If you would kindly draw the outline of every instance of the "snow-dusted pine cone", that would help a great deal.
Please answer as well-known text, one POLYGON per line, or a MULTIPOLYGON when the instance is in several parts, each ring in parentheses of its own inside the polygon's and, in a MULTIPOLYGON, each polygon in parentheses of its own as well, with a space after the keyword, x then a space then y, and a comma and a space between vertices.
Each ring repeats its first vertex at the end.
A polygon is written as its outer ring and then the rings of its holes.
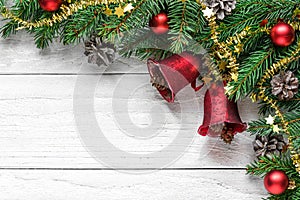
POLYGON ((99 66, 103 66, 101 65, 108 66, 114 62, 116 50, 113 44, 105 42, 102 41, 102 39, 94 34, 92 34, 89 40, 85 41, 85 51, 84 53, 87 57, 88 55, 88 62, 93 64, 97 64, 99 66))
POLYGON ((236 0, 205 0, 205 3, 209 8, 213 9, 213 12, 216 13, 217 19, 222 20, 224 19, 226 15, 230 15, 232 11, 236 8, 236 0))
POLYGON ((272 88, 272 94, 278 96, 279 100, 288 100, 293 98, 298 92, 299 82, 297 77, 295 77, 294 73, 290 71, 287 71, 274 76, 271 82, 272 88))

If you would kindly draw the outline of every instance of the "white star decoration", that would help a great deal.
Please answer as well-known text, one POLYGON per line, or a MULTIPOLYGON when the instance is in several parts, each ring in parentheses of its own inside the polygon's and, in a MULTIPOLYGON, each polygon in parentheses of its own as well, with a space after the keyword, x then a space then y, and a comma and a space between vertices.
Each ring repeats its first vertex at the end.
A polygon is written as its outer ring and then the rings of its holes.
POLYGON ((273 132, 278 133, 280 132, 280 129, 278 125, 274 125, 273 128, 273 132))
POLYGON ((134 9, 134 6, 133 8, 132 3, 130 3, 124 8, 124 12, 129 12, 134 9))
POLYGON ((267 121, 266 124, 273 125, 274 124, 274 120, 275 120, 273 116, 269 115, 269 117, 264 119, 267 121))
POLYGON ((213 9, 211 9, 208 7, 207 6, 205 10, 203 10, 203 14, 206 18, 210 18, 214 15, 216 14, 213 12, 213 9))

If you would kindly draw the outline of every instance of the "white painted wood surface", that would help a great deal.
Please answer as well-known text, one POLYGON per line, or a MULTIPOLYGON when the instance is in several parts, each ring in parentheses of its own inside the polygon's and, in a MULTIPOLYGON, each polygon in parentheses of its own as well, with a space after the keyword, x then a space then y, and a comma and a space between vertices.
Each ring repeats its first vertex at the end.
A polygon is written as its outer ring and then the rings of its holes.
POLYGON ((176 170, 170 171, 160 171, 155 173, 134 175, 134 174, 112 171, 84 171, 80 170, 70 171, 62 171, 58 170, 52 171, 44 171, 37 170, 33 171, 2 171, 0 178, 7 181, 0 181, 1 195, 1 199, 5 200, 18 199, 26 199, 63 200, 70 199, 74 200, 93 199, 97 199, 104 200, 108 199, 113 200, 149 199, 160 200, 172 199, 179 200, 185 199, 190 200, 208 200, 206 199, 219 200, 229 199, 238 200, 249 200, 260 199, 260 197, 265 195, 262 188, 262 183, 261 179, 255 178, 255 179, 247 177, 243 172, 237 171, 198 171, 190 170, 180 171, 176 170))
MULTIPOLYGON (((76 77, 71 76, 1 75, 0 80, 2 84, 0 88, 1 127, 0 154, 1 159, 0 166, 7 167, 103 167, 93 159, 81 144, 74 121, 73 104, 73 93, 76 77)), ((129 114, 137 125, 149 124, 149 109, 155 104, 159 104, 163 110, 156 115, 166 115, 167 121, 154 124, 158 127, 166 127, 158 136, 150 140, 140 141, 125 135, 119 129, 120 125, 129 133, 136 128, 123 123, 122 121, 114 122, 114 115, 125 115, 127 110, 121 109, 114 113, 111 106, 114 84, 121 76, 102 76, 96 91, 95 96, 95 108, 97 119, 101 123, 101 127, 108 139, 118 147, 134 153, 142 152, 149 153, 159 150, 170 143, 178 133, 180 120, 175 117, 180 118, 181 112, 176 104, 171 107, 163 101, 156 91, 150 87, 148 75, 125 75, 126 79, 121 84, 134 84, 136 79, 140 79, 147 84, 129 99, 129 114)), ((203 112, 201 102, 203 95, 199 92, 199 110, 195 111, 187 107, 183 112, 188 112, 190 120, 199 119, 196 124, 186 124, 183 133, 187 137, 195 140, 186 148, 184 155, 171 167, 191 167, 195 168, 204 167, 244 167, 253 159, 252 140, 247 133, 239 134, 231 145, 226 145, 223 141, 212 138, 199 136, 195 133, 202 122, 203 112)), ((256 109, 248 100, 240 105, 241 110, 256 109)), ((127 90, 115 97, 114 101, 125 101, 127 90)), ((246 120, 255 117, 249 112, 241 112, 242 117, 246 120)), ((141 157, 144 167, 152 167, 149 162, 141 157)), ((98 75, 89 78, 98 80, 98 75)), ((181 96, 190 94, 183 91, 181 96)), ((110 151, 102 156, 110 156, 110 151)), ((174 154, 181 154, 181 152, 174 152, 174 154)), ((80 98, 85 98, 83 93, 80 98)), ((111 158, 117 160, 122 158, 111 158)))
MULTIPOLYGON (((66 47, 56 43, 49 48, 42 51, 35 48, 32 38, 23 32, 6 40, 0 39, 0 49, 1 53, 0 70, 0 176, 4 181, 0 181, 1 199, 190 199, 258 199, 266 195, 261 180, 245 175, 245 165, 253 160, 252 139, 248 133, 238 134, 232 145, 227 145, 217 139, 199 136, 195 133, 202 122, 203 109, 201 103, 204 91, 197 93, 197 99, 190 94, 190 90, 186 88, 178 95, 179 99, 193 100, 199 103, 199 107, 196 111, 193 106, 187 106, 181 111, 179 102, 169 106, 150 85, 145 64, 141 61, 121 59, 105 70, 86 63, 87 59, 83 54, 82 44, 66 47), (117 148, 132 153, 133 157, 112 156, 114 152, 103 152, 101 159, 111 159, 114 166, 127 167, 119 164, 126 160, 130 169, 121 172, 111 170, 87 151, 81 140, 74 121, 73 95, 78 72, 88 77, 91 81, 100 79, 95 91, 95 114, 105 136, 117 148), (185 124, 182 130, 183 138, 192 141, 182 152, 182 144, 176 143, 172 153, 182 155, 163 170, 134 176, 132 166, 139 168, 152 168, 151 158, 144 155, 159 151, 171 144, 180 129, 180 118, 183 113, 188 115, 187 120, 193 122, 185 124), (139 140, 122 132, 120 126, 129 134, 135 127, 121 121, 115 121, 115 115, 126 117, 127 112, 137 128, 151 125, 151 108, 154 104, 161 108, 154 116, 165 116, 166 121, 156 122, 153 132, 162 127, 162 131, 149 140, 139 140), (128 104, 128 109, 119 108, 115 113, 112 106, 112 101, 128 104), (127 87, 137 84, 133 91, 128 91, 127 87), (124 89, 114 94, 120 87, 124 89), (139 160, 133 159, 140 155, 139 160), (126 96, 130 92, 131 96, 126 96), (105 75, 101 76, 102 71, 105 75)), ((257 107, 248 100, 239 103, 240 112, 244 122, 257 118, 257 107)), ((86 100, 85 91, 76 98, 86 100)), ((82 87, 88 90, 93 86, 88 83, 82 87)), ((162 160, 167 159, 161 155, 162 160)))
MULTIPOLYGON (((51 44, 49 48, 43 50, 37 49, 31 36, 25 33, 14 35, 5 40, 0 39, 0 44, 1 60, 0 64, 1 70, 1 74, 52 74, 77 74, 82 68, 82 73, 93 74, 101 73, 103 71, 95 65, 87 63, 87 57, 83 54, 84 50, 84 44, 65 46, 58 42, 51 44)), ((146 67, 139 67, 145 63, 132 58, 126 59, 118 57, 119 62, 112 64, 104 73, 126 73, 134 71, 138 73, 146 73, 147 71, 146 67)))

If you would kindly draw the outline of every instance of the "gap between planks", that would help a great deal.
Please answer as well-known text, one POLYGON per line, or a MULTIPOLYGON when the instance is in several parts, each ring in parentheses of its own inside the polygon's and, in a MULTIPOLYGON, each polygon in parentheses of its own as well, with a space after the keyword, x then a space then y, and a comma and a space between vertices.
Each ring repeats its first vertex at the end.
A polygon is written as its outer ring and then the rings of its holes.
POLYGON ((247 169, 245 168, 238 168, 232 167, 230 168, 159 168, 161 169, 153 168, 0 168, 0 170, 14 171, 31 170, 38 170, 45 171, 43 170, 58 171, 77 171, 75 170, 82 171, 244 171, 247 169))
POLYGON ((148 73, 121 73, 115 72, 117 73, 109 72, 105 72, 103 73, 0 73, 0 76, 75 76, 79 75, 88 76, 103 76, 101 75, 108 76, 112 76, 129 75, 148 75, 148 73))

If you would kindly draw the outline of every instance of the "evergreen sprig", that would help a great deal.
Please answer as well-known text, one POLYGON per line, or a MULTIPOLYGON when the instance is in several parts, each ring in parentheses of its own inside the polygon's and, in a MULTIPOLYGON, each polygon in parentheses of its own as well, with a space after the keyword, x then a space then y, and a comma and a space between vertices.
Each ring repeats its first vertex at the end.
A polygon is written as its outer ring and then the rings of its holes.
MULTIPOLYGON (((296 185, 300 185, 300 179, 299 175, 294 166, 292 161, 288 153, 281 156, 265 157, 261 157, 257 160, 251 164, 247 166, 247 174, 249 174, 263 177, 269 172, 273 170, 280 170, 285 172, 289 179, 295 181, 296 185)), ((267 198, 267 200, 295 200, 299 199, 299 195, 300 189, 298 186, 297 188, 290 190, 286 190, 283 194, 277 195, 272 195, 267 198)))
POLYGON ((247 173, 250 174, 259 176, 263 176, 269 172, 273 170, 278 170, 285 171, 288 176, 291 177, 299 179, 297 171, 296 171, 292 161, 289 156, 289 155, 286 154, 281 156, 265 157, 261 157, 257 160, 255 161, 251 164, 247 166, 247 173))
POLYGON ((275 0, 240 0, 237 6, 232 15, 226 17, 221 27, 222 31, 221 38, 225 39, 224 40, 234 34, 241 32, 244 28, 248 26, 253 27, 259 27, 260 23, 265 19, 269 20, 269 25, 272 25, 276 23, 278 19, 289 19, 293 16, 295 8, 299 5, 299 1, 295 0, 273 1, 275 0))

